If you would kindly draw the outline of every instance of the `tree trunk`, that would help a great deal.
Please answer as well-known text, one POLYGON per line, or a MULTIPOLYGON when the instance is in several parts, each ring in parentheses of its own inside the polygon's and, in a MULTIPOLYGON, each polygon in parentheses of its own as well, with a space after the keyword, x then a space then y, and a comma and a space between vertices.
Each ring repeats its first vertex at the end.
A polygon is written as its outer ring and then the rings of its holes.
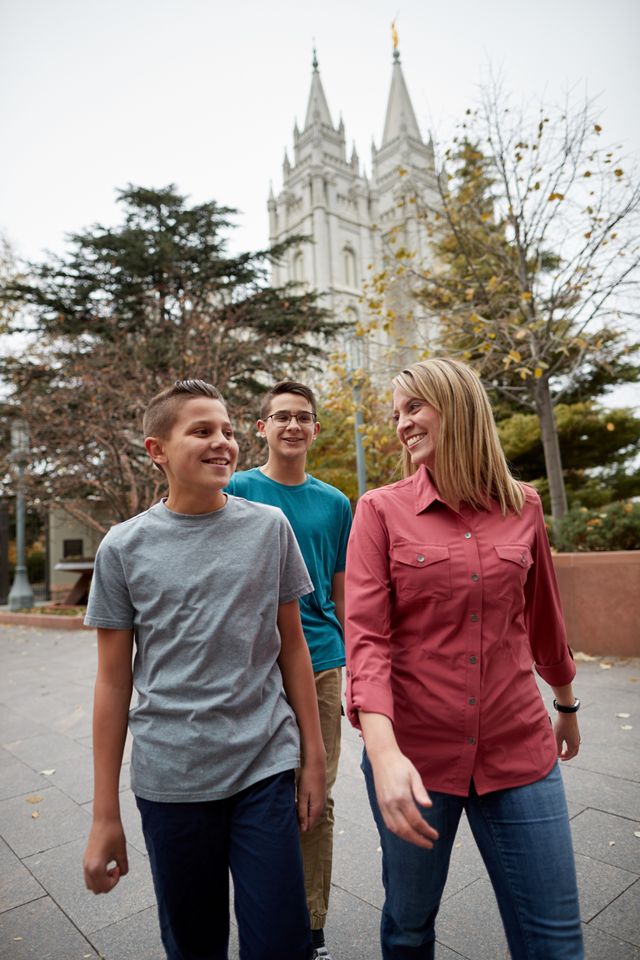
POLYGON ((562 466, 560 447, 548 380, 543 377, 536 383, 535 396, 536 411, 539 418, 546 470, 549 487, 552 517, 554 524, 567 512, 567 501, 562 466))

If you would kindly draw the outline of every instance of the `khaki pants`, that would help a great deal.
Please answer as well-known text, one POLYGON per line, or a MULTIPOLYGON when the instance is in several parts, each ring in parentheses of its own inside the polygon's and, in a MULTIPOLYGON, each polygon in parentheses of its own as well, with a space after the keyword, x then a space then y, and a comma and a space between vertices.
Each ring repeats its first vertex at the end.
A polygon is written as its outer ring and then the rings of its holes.
POLYGON ((327 800, 325 809, 320 819, 312 831, 300 835, 304 867, 305 888, 312 930, 324 928, 329 902, 333 849, 334 804, 331 792, 336 779, 340 752, 342 668, 337 667, 314 674, 322 734, 327 757, 327 800))

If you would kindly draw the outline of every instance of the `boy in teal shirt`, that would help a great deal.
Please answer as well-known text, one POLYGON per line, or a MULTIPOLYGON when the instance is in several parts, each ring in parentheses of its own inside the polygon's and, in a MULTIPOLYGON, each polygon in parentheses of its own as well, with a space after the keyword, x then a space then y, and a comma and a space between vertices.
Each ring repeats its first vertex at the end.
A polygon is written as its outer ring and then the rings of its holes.
POLYGON ((340 748, 342 667, 345 663, 343 633, 344 613, 344 574, 347 544, 352 518, 350 502, 339 490, 305 473, 307 454, 320 429, 317 419, 315 397, 309 387, 294 381, 282 381, 265 395, 256 428, 268 443, 268 458, 264 466, 235 474, 227 489, 234 495, 280 508, 291 524, 314 586, 313 592, 299 599, 302 625, 312 659, 323 739, 327 755, 327 802, 324 813, 314 829, 301 835, 306 891, 311 923, 315 959, 331 960, 324 940, 324 929, 328 907, 331 878, 334 816, 331 789, 336 778, 340 748))

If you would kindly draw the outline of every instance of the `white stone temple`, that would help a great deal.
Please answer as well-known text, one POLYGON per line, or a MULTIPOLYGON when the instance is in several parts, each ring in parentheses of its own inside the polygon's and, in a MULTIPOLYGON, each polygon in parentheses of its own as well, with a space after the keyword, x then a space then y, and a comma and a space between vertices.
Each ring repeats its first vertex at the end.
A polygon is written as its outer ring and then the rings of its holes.
POLYGON ((314 49, 311 85, 303 129, 293 126, 294 154, 292 163, 285 150, 282 190, 276 195, 271 191, 268 202, 271 245, 297 234, 311 237, 313 242, 289 250, 287 261, 273 268, 273 284, 296 281, 319 291, 337 318, 354 324, 363 319, 362 285, 370 269, 382 269, 382 253, 390 232, 395 226, 397 239, 422 262, 430 257, 424 224, 416 217, 416 206, 407 199, 418 194, 428 205, 437 205, 437 187, 433 142, 423 140, 405 81, 396 44, 382 140, 379 148, 371 144, 371 180, 362 171, 355 145, 348 159, 344 123, 334 126, 322 83, 314 49))

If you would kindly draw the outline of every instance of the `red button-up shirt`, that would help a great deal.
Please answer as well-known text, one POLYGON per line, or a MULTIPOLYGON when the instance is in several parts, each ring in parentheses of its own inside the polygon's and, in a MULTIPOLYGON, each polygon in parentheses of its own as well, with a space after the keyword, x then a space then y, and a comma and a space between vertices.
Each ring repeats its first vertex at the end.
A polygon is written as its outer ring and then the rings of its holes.
POLYGON ((526 501, 521 514, 503 517, 496 501, 490 510, 476 510, 464 504, 456 512, 439 495, 424 466, 413 477, 365 494, 358 503, 347 554, 346 587, 347 706, 351 722, 358 727, 357 711, 380 713, 391 719, 399 746, 419 770, 426 788, 461 796, 467 795, 472 778, 479 794, 530 783, 545 776, 556 762, 557 748, 549 719, 535 680, 532 663, 543 680, 556 687, 571 683, 576 669, 567 643, 556 581, 539 497, 531 487, 525 487, 526 501))

